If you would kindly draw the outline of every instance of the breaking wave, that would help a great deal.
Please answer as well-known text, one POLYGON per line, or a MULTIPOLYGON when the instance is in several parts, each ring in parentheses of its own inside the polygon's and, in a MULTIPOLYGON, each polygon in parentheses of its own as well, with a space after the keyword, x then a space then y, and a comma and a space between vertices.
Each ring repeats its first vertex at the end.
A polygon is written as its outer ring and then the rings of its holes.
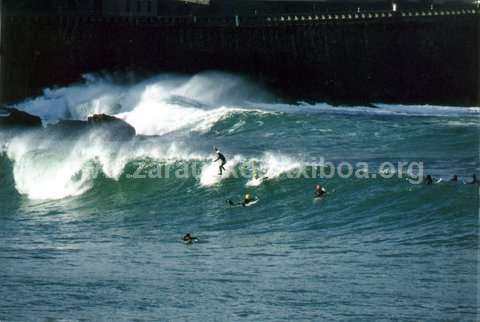
MULTIPOLYGON (((480 108, 463 108, 432 106, 405 106, 377 104, 373 107, 336 107, 321 103, 317 104, 300 103, 294 104, 281 103, 265 89, 237 76, 215 72, 197 74, 193 77, 167 74, 133 83, 117 82, 110 77, 85 75, 82 83, 60 88, 46 89, 42 96, 26 100, 14 107, 42 117, 44 127, 62 120, 86 120, 91 114, 106 113, 122 119, 134 127, 139 136, 128 142, 104 142, 93 133, 87 133, 72 141, 47 136, 36 131, 12 135, 0 131, 0 153, 12 161, 13 176, 16 190, 32 199, 58 199, 80 195, 93 188, 99 171, 108 179, 119 180, 132 162, 147 162, 151 160, 159 164, 192 163, 201 169, 196 183, 201 187, 213 187, 246 164, 258 163, 258 171, 262 177, 272 179, 311 163, 310 158, 300 151, 294 135, 287 144, 277 138, 300 131, 312 114, 339 115, 366 115, 398 117, 454 117, 445 124, 453 128, 478 126, 480 108), (218 165, 213 162, 212 146, 219 144, 225 147, 229 155, 225 176, 217 176, 218 165), (275 141, 283 146, 279 149, 274 148, 275 141), (270 143, 262 145, 262 140, 274 140, 270 143)), ((308 129, 325 136, 336 132, 328 127, 308 129)), ((255 187, 264 181, 253 178, 245 182, 246 186, 255 187)))

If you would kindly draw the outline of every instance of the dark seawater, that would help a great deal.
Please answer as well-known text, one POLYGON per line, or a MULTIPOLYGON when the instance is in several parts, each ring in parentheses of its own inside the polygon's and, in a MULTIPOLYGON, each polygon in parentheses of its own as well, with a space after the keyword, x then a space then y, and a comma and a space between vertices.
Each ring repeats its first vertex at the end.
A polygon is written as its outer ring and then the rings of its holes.
POLYGON ((0 321, 424 321, 477 321, 479 185, 466 185, 473 173, 479 174, 479 152, 480 108, 382 105, 371 107, 333 107, 326 104, 278 104, 266 91, 235 76, 218 73, 207 73, 189 77, 164 75, 131 85, 118 84, 109 79, 87 76, 84 83, 45 91, 43 96, 22 102, 16 107, 41 116, 46 126, 63 118, 84 120, 91 113, 108 113, 120 117, 135 127, 139 135, 130 142, 104 142, 90 132, 75 141, 35 132, 14 133, 0 129, 0 321), (311 178, 307 175, 329 163, 349 162, 358 171, 364 161, 368 166, 361 177, 311 178), (212 146, 218 146, 228 159, 226 176, 218 177, 212 146), (225 199, 239 201, 247 191, 260 199, 251 207, 228 208, 225 199), (386 172, 381 163, 402 161, 415 167, 386 172), (328 195, 320 200, 313 199, 313 188, 319 181, 327 188, 328 195), (431 185, 415 184, 416 176, 430 174, 441 182, 431 185), (187 246, 180 239, 189 231, 199 238, 198 242, 187 246), (251 180, 254 172, 271 179, 265 182, 251 180), (456 184, 448 181, 456 173, 461 180, 456 184), (183 176, 185 168, 195 174, 183 176), (243 170, 247 177, 233 175, 243 170))

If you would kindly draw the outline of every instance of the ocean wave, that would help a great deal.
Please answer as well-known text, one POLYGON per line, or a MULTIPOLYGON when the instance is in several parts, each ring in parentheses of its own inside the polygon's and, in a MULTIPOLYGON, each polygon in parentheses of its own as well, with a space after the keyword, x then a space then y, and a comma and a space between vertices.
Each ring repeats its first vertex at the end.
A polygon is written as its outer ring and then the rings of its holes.
MULTIPOLYGON (((466 118, 480 120, 480 107, 465 108, 425 105, 401 105, 375 104, 371 106, 334 106, 324 103, 310 103, 300 102, 296 104, 279 103, 264 88, 235 75, 216 72, 205 72, 190 77, 180 75, 164 74, 144 80, 132 83, 118 82, 113 77, 88 74, 84 76, 83 82, 60 88, 45 89, 43 95, 17 104, 16 108, 41 117, 45 126, 63 119, 70 120, 86 120, 90 115, 103 113, 113 115, 124 120, 134 127, 139 135, 164 135, 182 131, 186 133, 192 132, 207 133, 218 124, 236 115, 249 113, 259 118, 263 115, 294 114, 316 114, 320 113, 352 115, 399 116, 420 116, 466 118)), ((226 135, 234 133, 246 123, 241 120, 227 130, 226 135)))
MULTIPOLYGON (((226 106, 235 106, 255 97, 254 101, 261 101, 271 96, 265 89, 238 76, 217 72, 204 72, 191 77, 172 74, 164 74, 127 85, 122 82, 116 82, 112 77, 90 74, 84 75, 83 82, 60 88, 46 88, 41 96, 29 99, 17 104, 16 108, 41 117, 45 124, 55 123, 62 119, 75 120, 86 120, 90 115, 103 113, 113 115, 120 115, 138 125, 140 113, 144 119, 153 117, 156 122, 160 120, 159 114, 169 109, 170 121, 176 118, 181 119, 188 116, 188 120, 180 124, 194 123, 195 116, 204 117, 209 114, 223 114, 221 113, 208 113, 208 110, 222 109, 225 113, 226 106)), ((136 131, 142 133, 141 125, 136 131)))
MULTIPOLYGON (((325 169, 325 163, 306 161, 299 155, 290 155, 272 151, 267 151, 257 156, 247 157, 237 153, 229 157, 222 175, 219 175, 219 163, 214 161, 213 154, 191 151, 185 146, 174 143, 160 143, 156 140, 134 140, 130 142, 111 144, 105 147, 102 142, 92 143, 91 137, 88 146, 81 140, 73 144, 61 144, 28 136, 14 138, 7 147, 6 156, 12 161, 13 181, 18 192, 33 200, 57 200, 69 197, 79 196, 94 188, 100 179, 115 182, 129 186, 133 182, 149 187, 153 184, 162 185, 172 181, 176 184, 183 182, 192 182, 197 188, 210 189, 235 182, 247 188, 254 188, 264 185, 275 185, 282 180, 290 180, 289 185, 294 182, 308 182, 312 185, 319 180, 324 181, 320 169, 325 169)), ((385 173, 374 167, 366 171, 354 167, 351 178, 340 177, 348 180, 343 183, 358 181, 356 177, 360 177, 366 180, 383 177, 403 182, 406 187, 417 181, 406 182, 414 173, 385 173)), ((327 169, 325 174, 330 182, 339 180, 338 175, 330 176, 331 169, 327 169)))
MULTIPOLYGON (((76 141, 62 141, 40 136, 35 133, 26 133, 14 137, 4 145, 6 156, 13 161, 13 174, 16 188, 19 193, 27 196, 32 199, 60 199, 68 197, 81 195, 92 188, 99 171, 107 178, 118 181, 122 177, 129 175, 134 178, 135 173, 126 173, 125 169, 134 162, 141 167, 145 167, 153 161, 158 165, 185 163, 192 165, 199 170, 197 179, 200 185, 206 187, 218 184, 223 180, 230 177, 233 171, 237 172, 254 161, 258 163, 259 171, 273 178, 300 165, 298 161, 280 154, 266 153, 258 159, 249 159, 239 154, 231 156, 226 166, 226 173, 222 176, 218 176, 218 164, 213 162, 213 154, 195 151, 180 142, 163 142, 153 138, 139 138, 126 142, 106 142, 95 137, 94 133, 87 133, 76 141)), ((197 172, 190 175, 197 176, 197 172)))
MULTIPOLYGON (((212 187, 221 183, 229 174, 242 168, 243 164, 258 162, 257 176, 246 181, 247 187, 261 186, 265 178, 274 179, 285 173, 311 165, 312 153, 307 157, 302 156, 302 146, 333 155, 337 149, 336 144, 342 150, 350 149, 355 137, 368 132, 368 128, 358 128, 357 122, 350 120, 350 124, 355 124, 356 128, 343 128, 323 119, 316 123, 309 123, 312 115, 321 113, 351 115, 426 116, 449 117, 446 124, 450 126, 473 125, 480 114, 480 108, 463 108, 432 106, 412 106, 377 104, 373 107, 360 106, 356 107, 334 106, 323 103, 314 104, 302 103, 292 104, 272 103, 272 97, 262 88, 240 77, 222 73, 201 73, 192 77, 166 74, 134 83, 116 82, 114 78, 86 75, 83 83, 60 88, 46 89, 43 96, 21 102, 16 107, 41 117, 45 125, 57 122, 61 119, 84 120, 91 114, 100 113, 113 114, 135 127, 138 136, 128 142, 106 142, 91 132, 86 132, 81 136, 72 140, 63 140, 61 135, 53 137, 38 131, 9 136, 0 131, 0 153, 5 153, 12 162, 16 190, 32 199, 57 199, 80 195, 93 188, 95 182, 93 168, 100 168, 105 177, 114 180, 119 180, 125 172, 125 167, 134 161, 153 160, 160 163, 193 162, 201 167, 201 173, 196 182, 203 187, 212 187), (228 149, 229 161, 226 166, 226 176, 217 176, 218 166, 212 162, 212 145, 224 146, 228 149), (314 145, 317 138, 321 139, 324 150, 316 149, 314 145), (309 142, 302 140, 304 135, 310 138, 309 142), (281 139, 288 136, 288 143, 281 139)), ((359 149, 365 155, 370 151, 376 152, 376 145, 359 149)), ((379 144, 381 135, 375 131, 374 135, 379 144)), ((383 135, 396 135, 386 131, 383 135)), ((338 118, 339 125, 345 120, 338 118)))
POLYGON ((261 103, 253 104, 264 111, 290 113, 324 113, 335 114, 358 115, 397 116, 413 116, 417 117, 421 116, 430 117, 469 117, 480 118, 480 107, 461 107, 445 106, 423 105, 410 105, 388 104, 383 104, 377 103, 371 106, 335 106, 325 103, 314 103, 298 102, 297 104, 261 103))

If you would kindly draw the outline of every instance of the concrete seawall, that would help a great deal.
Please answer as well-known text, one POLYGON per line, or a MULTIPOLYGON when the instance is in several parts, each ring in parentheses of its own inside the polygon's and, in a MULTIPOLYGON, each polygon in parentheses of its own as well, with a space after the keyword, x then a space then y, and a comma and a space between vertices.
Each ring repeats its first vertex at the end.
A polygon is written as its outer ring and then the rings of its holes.
POLYGON ((3 83, 2 90, 4 101, 10 102, 37 94, 43 87, 76 81, 82 73, 103 70, 115 70, 133 66, 159 71, 164 70, 186 72, 193 72, 209 69, 217 69, 243 73, 260 79, 287 96, 344 103, 369 102, 423 103, 452 105, 480 105, 479 82, 479 9, 389 11, 243 17, 106 17, 68 16, 6 17, 4 22, 3 45, 3 83))
POLYGON ((0 105, 4 100, 4 91, 5 91, 3 79, 4 71, 3 59, 4 53, 3 39, 4 27, 3 25, 5 21, 4 16, 5 18, 5 16, 3 8, 3 0, 0 0, 0 105))

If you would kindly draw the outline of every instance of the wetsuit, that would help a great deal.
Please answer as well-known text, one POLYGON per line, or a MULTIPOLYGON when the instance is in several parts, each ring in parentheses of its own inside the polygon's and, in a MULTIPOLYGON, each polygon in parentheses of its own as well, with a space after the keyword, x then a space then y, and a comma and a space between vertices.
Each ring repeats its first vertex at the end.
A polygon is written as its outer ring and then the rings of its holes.
POLYGON ((192 236, 189 234, 188 234, 183 237, 183 241, 187 244, 192 244, 194 240, 198 239, 197 238, 192 236))
POLYGON ((213 161, 215 162, 219 160, 221 161, 219 168, 220 175, 222 175, 222 170, 225 171, 224 165, 226 164, 226 159, 224 155, 218 151, 217 152, 217 159, 213 161))
POLYGON ((246 198, 241 202, 236 203, 229 199, 226 200, 226 203, 231 206, 235 206, 240 205, 244 207, 246 207, 248 204, 257 200, 256 198, 250 198, 248 199, 246 198))

